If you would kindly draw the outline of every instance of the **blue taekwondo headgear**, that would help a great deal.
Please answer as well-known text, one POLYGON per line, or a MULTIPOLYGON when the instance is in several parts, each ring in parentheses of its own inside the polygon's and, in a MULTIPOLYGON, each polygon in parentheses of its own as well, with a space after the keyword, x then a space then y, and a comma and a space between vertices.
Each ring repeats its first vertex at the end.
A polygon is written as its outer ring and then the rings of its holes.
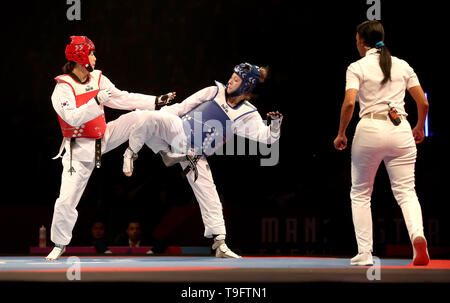
POLYGON ((238 96, 251 93, 254 89, 259 81, 260 75, 259 67, 255 65, 248 63, 242 63, 235 66, 234 71, 242 80, 241 85, 231 94, 238 96))

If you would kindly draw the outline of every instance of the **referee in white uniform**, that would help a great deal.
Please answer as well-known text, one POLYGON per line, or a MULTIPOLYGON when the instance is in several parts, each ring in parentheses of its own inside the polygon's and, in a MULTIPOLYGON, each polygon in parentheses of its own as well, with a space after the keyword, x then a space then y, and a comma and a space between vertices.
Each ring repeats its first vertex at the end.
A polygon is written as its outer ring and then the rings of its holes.
POLYGON ((401 209, 413 247, 414 254, 413 265, 427 265, 429 261, 426 240, 424 236, 421 208, 415 190, 414 168, 417 154, 416 144, 424 141, 424 124, 428 109, 428 103, 415 73, 408 63, 391 55, 384 43, 384 30, 380 22, 374 20, 364 22, 357 26, 356 43, 358 51, 362 58, 349 66, 346 75, 346 92, 341 111, 339 131, 334 143, 336 149, 342 150, 347 147, 346 129, 352 117, 357 97, 359 94, 360 111, 359 115, 361 119, 356 128, 351 151, 351 172, 352 180, 351 195, 353 220, 358 248, 358 255, 351 259, 351 265, 372 265, 373 240, 372 236, 371 197, 375 176, 380 163, 384 161, 390 180, 393 193, 401 209), (417 124, 411 129, 404 107, 405 89, 409 92, 417 104, 418 116, 417 124))

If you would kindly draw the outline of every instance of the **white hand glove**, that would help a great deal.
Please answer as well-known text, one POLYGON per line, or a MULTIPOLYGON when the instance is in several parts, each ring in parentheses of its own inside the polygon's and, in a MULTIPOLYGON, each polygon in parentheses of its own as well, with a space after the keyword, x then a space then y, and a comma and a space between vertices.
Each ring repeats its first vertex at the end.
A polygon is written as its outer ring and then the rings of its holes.
POLYGON ((104 103, 108 101, 111 97, 111 93, 110 89, 103 89, 102 91, 101 89, 95 98, 95 99, 99 105, 104 103))
POLYGON ((279 132, 281 125, 283 117, 283 115, 277 111, 278 112, 269 112, 267 115, 268 119, 270 119, 270 130, 275 133, 279 132))

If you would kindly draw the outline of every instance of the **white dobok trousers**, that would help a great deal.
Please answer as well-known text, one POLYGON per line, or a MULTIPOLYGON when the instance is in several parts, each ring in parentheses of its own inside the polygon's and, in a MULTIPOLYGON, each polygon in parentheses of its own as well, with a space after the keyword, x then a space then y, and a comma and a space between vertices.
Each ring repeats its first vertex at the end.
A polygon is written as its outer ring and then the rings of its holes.
MULTIPOLYGON (((72 159, 72 166, 76 172, 69 174, 70 164, 70 160, 69 151, 65 153, 62 160, 63 168, 61 183, 60 194, 55 203, 51 231, 51 241, 56 244, 67 245, 70 243, 72 236, 72 231, 75 225, 78 214, 76 208, 82 196, 95 165, 94 156, 95 151, 92 149, 92 161, 81 161, 77 160, 75 150, 72 159)), ((117 119, 108 123, 102 142, 102 154, 114 149, 128 140, 131 132, 134 128, 138 119, 138 112, 131 112, 121 116, 117 119)))
MULTIPOLYGON (((136 154, 145 143, 155 154, 162 150, 167 150, 171 145, 177 151, 178 148, 183 149, 186 143, 186 139, 181 118, 171 113, 160 111, 139 111, 140 116, 135 128, 130 135, 129 146, 136 154)), ((203 222, 205 227, 204 236, 211 239, 215 235, 226 235, 225 222, 224 222, 222 206, 206 157, 203 156, 197 163, 198 179, 194 183, 194 174, 192 171, 188 173, 187 178, 190 185, 199 204, 203 222)), ((181 165, 183 169, 188 165, 187 162, 182 162, 181 165)))

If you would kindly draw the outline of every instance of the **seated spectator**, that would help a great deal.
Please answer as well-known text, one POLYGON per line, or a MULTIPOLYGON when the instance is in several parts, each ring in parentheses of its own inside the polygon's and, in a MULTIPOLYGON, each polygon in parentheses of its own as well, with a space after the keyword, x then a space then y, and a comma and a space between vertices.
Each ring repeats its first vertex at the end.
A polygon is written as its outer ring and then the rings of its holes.
POLYGON ((91 238, 92 244, 96 250, 97 253, 111 254, 111 252, 108 248, 108 242, 106 238, 106 230, 104 222, 100 221, 96 221, 92 224, 91 229, 91 238))
POLYGON ((137 247, 146 246, 142 239, 143 231, 142 226, 140 222, 136 220, 134 220, 129 222, 127 228, 125 232, 125 234, 120 234, 116 239, 115 243, 119 246, 137 247))
POLYGON ((128 236, 128 243, 130 247, 139 247, 141 243, 142 230, 141 223, 139 222, 130 222, 126 231, 126 233, 128 236))

